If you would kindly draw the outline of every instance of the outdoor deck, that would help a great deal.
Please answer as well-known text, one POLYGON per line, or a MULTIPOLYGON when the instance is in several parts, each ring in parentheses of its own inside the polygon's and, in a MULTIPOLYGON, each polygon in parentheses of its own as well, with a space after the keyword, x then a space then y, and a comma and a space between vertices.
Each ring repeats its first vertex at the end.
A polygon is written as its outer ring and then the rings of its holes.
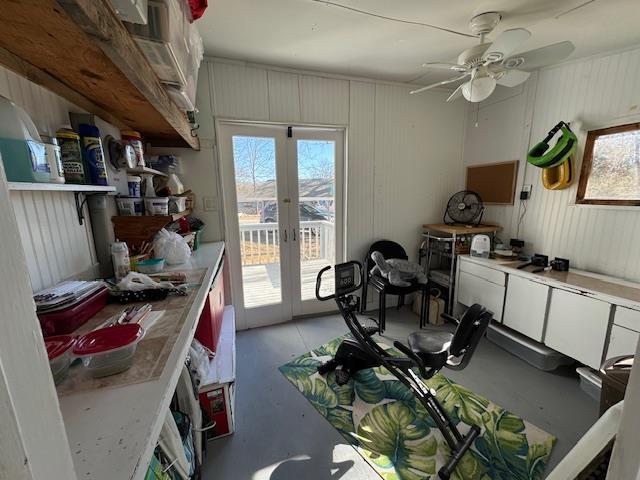
MULTIPOLYGON (((263 265, 247 265, 242 267, 245 303, 245 307, 249 308, 278 303, 281 299, 280 265, 275 263, 263 265)), ((322 259, 303 261, 301 270, 302 292, 303 300, 315 298, 315 284, 318 271, 323 267, 332 263, 333 261, 322 259)), ((330 283, 328 276, 326 281, 330 283)))

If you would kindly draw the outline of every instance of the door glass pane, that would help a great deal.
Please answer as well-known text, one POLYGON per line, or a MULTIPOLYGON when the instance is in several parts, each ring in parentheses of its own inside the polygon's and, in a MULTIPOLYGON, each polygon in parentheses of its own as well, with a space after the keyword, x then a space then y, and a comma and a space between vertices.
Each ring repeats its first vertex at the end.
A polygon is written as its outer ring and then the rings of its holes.
POLYGON ((243 287, 245 309, 280 303, 281 298, 280 246, 279 242, 276 170, 276 147, 274 138, 243 136, 232 136, 236 188, 243 287))
MULTIPOLYGON (((315 299, 315 285, 317 272, 326 265, 335 265, 335 142, 320 140, 297 140, 297 149, 299 204, 299 229, 300 260, 301 300, 315 299)), ((322 291, 325 295, 334 292, 334 281, 329 274, 324 274, 322 291)))

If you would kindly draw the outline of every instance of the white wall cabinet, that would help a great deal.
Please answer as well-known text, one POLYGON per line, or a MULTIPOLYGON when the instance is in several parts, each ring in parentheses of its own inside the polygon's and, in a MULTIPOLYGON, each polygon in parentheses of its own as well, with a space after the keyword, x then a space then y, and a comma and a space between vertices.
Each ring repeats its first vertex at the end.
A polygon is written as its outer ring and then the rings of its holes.
POLYGON ((508 280, 503 319, 504 325, 537 341, 542 343, 546 311, 550 287, 525 278, 509 274, 508 280))
POLYGON ((459 272, 457 288, 457 301, 466 306, 470 306, 477 303, 483 306, 492 312, 494 320, 501 321, 504 301, 505 287, 489 281, 461 270, 459 272))
POLYGON ((605 347, 611 304, 567 291, 554 288, 551 294, 547 323, 547 328, 544 340, 546 345, 595 369, 600 367, 605 347))

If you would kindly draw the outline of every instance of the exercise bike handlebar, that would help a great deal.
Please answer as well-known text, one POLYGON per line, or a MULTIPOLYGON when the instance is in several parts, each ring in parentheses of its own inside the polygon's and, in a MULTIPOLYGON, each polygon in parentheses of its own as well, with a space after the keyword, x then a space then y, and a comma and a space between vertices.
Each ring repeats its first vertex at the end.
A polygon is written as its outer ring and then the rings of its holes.
POLYGON ((317 300, 324 301, 345 296, 360 289, 362 282, 362 266, 360 262, 356 261, 349 261, 335 266, 335 293, 325 296, 320 294, 322 283, 322 275, 333 267, 327 266, 321 269, 317 275, 315 293, 317 300))

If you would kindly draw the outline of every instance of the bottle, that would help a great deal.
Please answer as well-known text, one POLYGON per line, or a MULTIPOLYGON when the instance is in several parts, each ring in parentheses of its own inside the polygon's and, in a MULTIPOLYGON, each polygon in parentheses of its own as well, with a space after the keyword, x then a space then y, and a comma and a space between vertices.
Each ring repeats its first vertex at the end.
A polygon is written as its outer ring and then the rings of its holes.
POLYGON ((115 278, 118 282, 130 272, 130 262, 129 251, 126 243, 116 240, 111 246, 111 252, 115 278))
POLYGON ((61 151, 56 138, 45 134, 40 134, 41 139, 45 146, 45 156, 50 168, 50 181, 54 183, 65 183, 64 172, 61 157, 61 151))
POLYGON ((93 125, 83 124, 78 126, 81 139, 81 143, 84 160, 88 170, 90 184, 108 186, 107 174, 100 134, 99 129, 93 125))
POLYGON ((61 153, 61 159, 64 173, 65 181, 72 184, 83 184, 87 183, 88 179, 82 157, 82 151, 80 145, 80 136, 72 130, 67 128, 64 128, 57 131, 56 134, 61 153))

